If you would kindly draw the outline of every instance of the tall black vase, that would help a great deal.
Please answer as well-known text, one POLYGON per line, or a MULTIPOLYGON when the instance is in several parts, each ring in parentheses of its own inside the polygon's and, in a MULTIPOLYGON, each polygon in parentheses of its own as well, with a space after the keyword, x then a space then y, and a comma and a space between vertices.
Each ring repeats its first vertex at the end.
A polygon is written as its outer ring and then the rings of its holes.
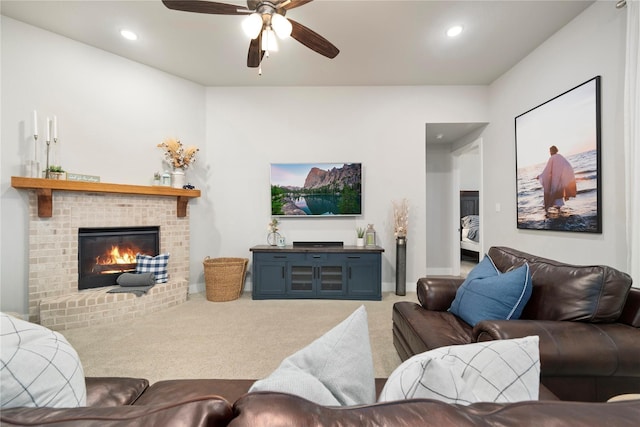
POLYGON ((407 241, 406 237, 397 237, 396 240, 396 295, 402 296, 406 295, 406 245, 407 241))

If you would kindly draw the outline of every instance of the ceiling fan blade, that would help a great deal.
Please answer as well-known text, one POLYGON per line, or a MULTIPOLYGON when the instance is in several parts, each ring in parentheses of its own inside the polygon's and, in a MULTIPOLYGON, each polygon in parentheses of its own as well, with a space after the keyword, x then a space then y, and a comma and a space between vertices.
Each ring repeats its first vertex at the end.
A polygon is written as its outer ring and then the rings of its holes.
POLYGON ((291 37, 304 45, 310 49, 329 58, 333 58, 337 56, 339 52, 339 49, 323 37, 305 26, 291 19, 287 18, 292 23, 292 30, 291 37))
POLYGON ((288 10, 302 6, 314 0, 285 0, 284 2, 280 3, 281 4, 276 7, 282 7, 286 10, 288 10))
POLYGON ((260 50, 261 42, 261 34, 256 38, 251 40, 249 47, 247 59, 247 66, 251 68, 257 68, 260 64, 264 55, 264 51, 260 50))
POLYGON ((162 0, 163 4, 169 9, 183 11, 201 13, 227 15, 244 15, 251 12, 250 10, 245 7, 222 3, 199 0, 162 0))

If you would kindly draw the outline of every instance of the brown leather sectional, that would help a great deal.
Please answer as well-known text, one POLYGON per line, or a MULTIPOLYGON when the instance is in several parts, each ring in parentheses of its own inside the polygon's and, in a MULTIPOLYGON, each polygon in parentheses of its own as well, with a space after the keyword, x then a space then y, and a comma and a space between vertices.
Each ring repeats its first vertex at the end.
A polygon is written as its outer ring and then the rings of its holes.
POLYGON ((515 338, 533 335, 540 336, 541 382, 562 400, 585 401, 605 401, 615 395, 640 392, 640 289, 631 287, 632 279, 626 274, 608 266, 579 266, 562 263, 504 247, 493 247, 487 252, 500 272, 507 272, 528 262, 531 271, 533 289, 531 297, 524 309, 520 320, 483 320, 473 328, 448 310, 463 279, 451 277, 426 277, 418 280, 417 289, 418 303, 398 302, 393 307, 393 343, 403 361, 415 354, 439 347, 490 340, 515 338))
MULTIPOLYGON (((97 426, 104 427, 127 426, 290 427, 317 426, 355 427, 360 426, 420 426, 431 427, 456 426, 537 426, 571 427, 608 425, 617 427, 636 426, 640 416, 640 400, 607 403, 567 402, 558 401, 542 387, 541 400, 506 404, 478 403, 467 406, 454 405, 427 399, 419 399, 342 408, 321 406, 296 396, 272 392, 246 393, 254 380, 226 380, 206 379, 162 381, 150 386, 145 379, 123 378, 87 378, 88 407, 70 409, 32 408, 19 408, 3 410, 0 415, 1 426, 97 426)), ((375 381, 379 391, 385 380, 375 381)))

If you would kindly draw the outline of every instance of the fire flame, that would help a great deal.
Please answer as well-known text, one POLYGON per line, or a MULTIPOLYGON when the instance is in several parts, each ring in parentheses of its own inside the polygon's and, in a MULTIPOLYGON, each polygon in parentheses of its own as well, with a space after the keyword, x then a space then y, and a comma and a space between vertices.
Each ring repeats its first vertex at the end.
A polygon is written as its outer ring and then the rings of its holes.
POLYGON ((123 248, 116 246, 112 246, 110 250, 106 254, 102 255, 96 257, 96 264, 99 265, 126 264, 136 264, 136 254, 140 251, 130 248, 123 248))

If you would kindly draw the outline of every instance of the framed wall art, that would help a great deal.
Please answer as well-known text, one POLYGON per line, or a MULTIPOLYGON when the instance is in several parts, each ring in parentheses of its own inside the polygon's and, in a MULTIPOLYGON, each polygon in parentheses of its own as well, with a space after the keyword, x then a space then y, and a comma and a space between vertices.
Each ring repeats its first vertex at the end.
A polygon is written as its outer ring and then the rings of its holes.
POLYGON ((517 228, 523 229, 602 233, 601 186, 600 75, 589 80, 539 105, 515 118, 517 209, 517 228))

